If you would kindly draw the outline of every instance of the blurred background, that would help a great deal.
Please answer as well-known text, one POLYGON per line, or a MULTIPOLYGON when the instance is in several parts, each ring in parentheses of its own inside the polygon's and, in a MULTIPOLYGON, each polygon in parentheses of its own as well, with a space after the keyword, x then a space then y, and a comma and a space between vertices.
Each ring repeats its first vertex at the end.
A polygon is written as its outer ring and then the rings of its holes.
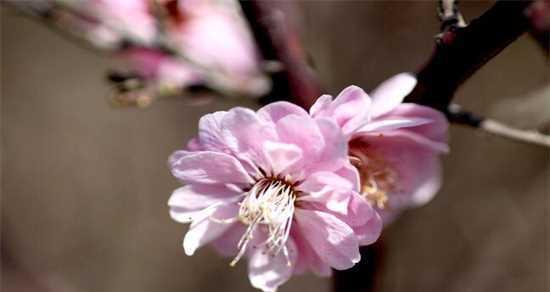
MULTIPOLYGON (((2 291, 116 292, 121 291, 254 291, 247 281, 245 264, 232 268, 210 248, 203 248, 193 257, 185 256, 180 242, 187 226, 173 222, 168 216, 167 199, 178 183, 169 173, 166 164, 167 156, 195 134, 198 119, 206 113, 239 105, 258 107, 253 100, 217 99, 201 105, 192 105, 182 97, 162 100, 145 109, 112 107, 106 100, 112 90, 105 81, 105 73, 112 65, 113 60, 77 46, 9 7, 1 7, 2 234, 2 291)), ((451 130, 451 152, 444 160, 445 179, 443 189, 433 201, 424 207, 406 212, 382 233, 385 244, 383 263, 378 267, 377 292, 416 291, 549 291, 550 267, 550 151, 545 148, 491 136, 455 125, 451 130)), ((386 78, 403 71, 413 71, 429 58, 440 25, 435 13, 435 3, 426 1, 354 1, 309 1, 298 3, 296 14, 306 49, 311 56, 328 93, 335 94, 348 85, 356 83, 368 91, 386 78)), ((519 127, 533 128, 550 124, 550 68, 547 55, 533 39, 524 35, 487 64, 458 91, 456 101, 467 108, 519 127)), ((331 280, 307 275, 292 278, 280 291, 331 291, 331 280)), ((460 8, 468 21, 492 6, 490 1, 463 1, 460 8)))

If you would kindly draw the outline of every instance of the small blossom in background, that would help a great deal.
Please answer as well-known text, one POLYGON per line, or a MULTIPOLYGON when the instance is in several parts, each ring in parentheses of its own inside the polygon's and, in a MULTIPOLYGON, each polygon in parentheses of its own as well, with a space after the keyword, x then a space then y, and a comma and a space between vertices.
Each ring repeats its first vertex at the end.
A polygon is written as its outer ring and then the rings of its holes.
POLYGON ((443 114, 431 108, 414 104, 402 103, 404 99, 416 85, 416 80, 411 74, 403 73, 390 78, 373 91, 370 98, 360 87, 352 86, 345 89, 333 100, 331 96, 326 95, 319 98, 309 111, 313 117, 331 118, 337 122, 348 137, 350 161, 359 171, 361 183, 361 194, 376 207, 383 217, 385 223, 389 223, 400 211, 406 208, 422 205, 431 200, 441 187, 442 177, 440 154, 448 152, 447 138, 448 122, 443 114))
POLYGON ((93 43, 101 47, 109 48, 113 48, 130 39, 137 43, 153 45, 157 32, 157 21, 151 10, 151 1, 145 0, 60 0, 51 2, 55 2, 69 8, 72 12, 75 22, 72 24, 81 26, 80 28, 93 43))
POLYGON ((312 118, 304 109, 286 102, 278 102, 265 106, 256 112, 242 107, 206 115, 200 120, 198 136, 189 143, 187 150, 174 151, 169 160, 171 171, 184 185, 173 193, 168 202, 172 218, 179 222, 192 224, 183 241, 185 253, 191 256, 197 248, 210 243, 223 254, 233 257, 232 266, 245 256, 248 260, 249 279, 254 287, 267 291, 274 291, 294 274, 310 271, 323 276, 331 275, 331 269, 348 269, 360 260, 359 246, 373 243, 379 236, 382 226, 381 219, 370 203, 359 194, 359 174, 348 158, 348 141, 341 129, 331 118, 312 118))
POLYGON ((270 87, 269 81, 263 73, 253 40, 246 26, 235 1, 192 0, 175 1, 157 1, 156 9, 164 12, 163 17, 157 20, 163 27, 162 34, 157 36, 173 51, 169 52, 156 48, 145 48, 133 45, 121 50, 117 55, 126 62, 127 67, 141 76, 144 82, 151 84, 159 91, 180 91, 186 87, 197 85, 204 85, 220 91, 228 95, 259 97, 266 93, 270 87))
POLYGON ((24 1, 9 0, 14 4, 53 23, 60 29, 69 31, 99 48, 111 52, 116 60, 121 60, 123 64, 117 68, 117 76, 131 76, 130 80, 119 80, 113 84, 117 90, 114 101, 126 105, 130 104, 145 105, 157 97, 168 96, 180 96, 185 89, 198 87, 207 88, 225 96, 260 97, 269 91, 271 85, 261 66, 261 61, 256 51, 256 47, 236 1, 230 0, 123 0, 50 0, 24 1))
POLYGON ((182 51, 192 62, 219 74, 219 82, 222 82, 221 86, 230 91, 251 96, 259 96, 266 93, 270 86, 260 67, 260 59, 253 39, 242 16, 236 1, 192 0, 177 1, 180 16, 171 18, 168 25, 167 31, 172 43, 182 51))

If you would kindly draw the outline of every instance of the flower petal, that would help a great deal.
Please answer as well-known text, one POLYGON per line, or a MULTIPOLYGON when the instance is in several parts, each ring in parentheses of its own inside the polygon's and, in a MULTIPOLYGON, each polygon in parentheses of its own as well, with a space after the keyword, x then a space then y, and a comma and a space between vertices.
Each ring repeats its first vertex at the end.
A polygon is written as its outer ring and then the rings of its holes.
POLYGON ((325 147, 323 136, 316 122, 309 117, 305 117, 296 115, 288 115, 278 121, 276 125, 277 132, 279 136, 279 141, 288 144, 293 144, 301 148, 303 155, 303 159, 307 161, 316 161, 325 147))
POLYGON ((321 211, 298 209, 295 212, 296 222, 304 236, 308 239, 310 244, 320 259, 327 263, 335 269, 342 270, 350 268, 360 260, 359 247, 358 242, 351 227, 332 215, 321 211))
POLYGON ((259 119, 254 111, 244 108, 237 107, 230 110, 224 117, 222 122, 223 126, 223 135, 225 144, 235 156, 244 163, 244 165, 250 173, 254 173, 254 167, 259 166, 263 168, 268 168, 268 163, 264 160, 262 146, 265 141, 276 141, 278 140, 274 125, 259 119))
POLYGON ((372 244, 379 238, 382 231, 383 226, 383 222, 381 216, 375 211, 373 216, 364 224, 360 226, 354 226, 352 227, 358 239, 361 246, 366 245, 372 244))
POLYGON ((289 174, 295 178, 302 177, 302 173, 297 173, 301 170, 302 162, 302 151, 297 145, 281 143, 268 141, 264 143, 263 151, 264 149, 264 155, 271 168, 270 170, 275 174, 282 176, 289 174))
POLYGON ((333 119, 342 129, 345 135, 349 135, 350 134, 362 125, 368 121, 371 100, 367 94, 360 88, 356 86, 348 86, 330 103, 330 96, 321 96, 318 101, 314 105, 310 112, 315 118, 326 117, 333 119))
POLYGON ((307 195, 316 196, 315 193, 323 190, 325 187, 330 186, 331 189, 348 190, 352 190, 354 185, 348 180, 332 172, 324 171, 320 171, 314 173, 304 180, 301 184, 297 186, 297 189, 303 192, 307 195))
POLYGON ((297 247, 299 256, 297 260, 295 269, 293 273, 300 274, 310 270, 317 275, 323 277, 327 277, 332 275, 332 269, 326 262, 322 261, 316 253, 312 248, 309 243, 309 239, 304 236, 299 228, 293 228, 291 231, 291 235, 295 242, 297 247))
POLYGON ((431 120, 420 118, 409 118, 407 119, 386 119, 376 120, 369 123, 363 126, 357 130, 358 133, 363 132, 380 132, 389 131, 402 128, 408 128, 431 123, 431 120))
POLYGON ((339 176, 344 178, 351 182, 353 184, 353 188, 351 188, 355 191, 359 191, 360 187, 360 180, 359 173, 356 167, 354 167, 350 162, 346 162, 343 167, 336 171, 334 172, 339 176))
POLYGON ((239 161, 235 158, 229 155, 222 153, 207 151, 192 152, 180 150, 175 152, 170 156, 169 161, 170 168, 173 175, 185 183, 220 184, 230 183, 233 184, 252 184, 254 181, 247 173, 239 161))
POLYGON ((355 192, 350 193, 350 199, 345 216, 338 216, 340 220, 353 227, 362 225, 369 221, 369 220, 377 215, 374 209, 362 196, 355 192))
POLYGON ((223 151, 227 148, 223 140, 222 129, 222 123, 224 116, 228 113, 225 111, 218 111, 204 116, 200 118, 199 123, 199 127, 198 138, 201 144, 204 148, 204 150, 217 151, 223 151))
POLYGON ((414 133, 420 136, 438 143, 446 144, 448 137, 447 138, 449 122, 446 117, 440 112, 431 108, 424 106, 406 103, 400 105, 382 118, 387 119, 423 119, 431 121, 430 123, 418 125, 404 129, 403 129, 414 133))
POLYGON ((320 114, 327 110, 331 103, 332 103, 333 99, 331 95, 321 95, 316 101, 310 108, 309 112, 311 116, 316 117, 320 114))
POLYGON ((225 205, 212 209, 208 212, 203 212, 202 217, 194 220, 184 238, 183 245, 186 255, 191 256, 200 247, 219 237, 234 224, 222 223, 220 221, 238 216, 238 207, 235 203, 229 205, 225 205))
POLYGON ((274 256, 266 252, 262 249, 254 249, 251 254, 248 265, 250 281, 253 287, 269 292, 276 291, 278 287, 287 281, 291 276, 298 256, 296 247, 291 238, 286 242, 286 246, 288 253, 288 259, 282 251, 274 256))
POLYGON ((316 160, 311 160, 316 162, 307 168, 309 169, 319 171, 324 170, 335 171, 343 167, 348 161, 348 144, 343 132, 332 120, 323 118, 315 120, 321 133, 324 144, 322 151, 316 160))
POLYGON ((203 209, 224 203, 228 203, 238 198, 239 194, 233 190, 229 189, 224 186, 212 185, 186 185, 186 186, 176 189, 172 194, 168 202, 170 209, 170 216, 176 221, 183 223, 188 223, 192 221, 201 214, 203 209))
POLYGON ((211 244, 215 249, 219 253, 223 256, 228 257, 235 256, 238 252, 238 243, 241 238, 246 230, 245 224, 236 224, 232 224, 232 226, 225 231, 222 235, 211 242, 211 244))
POLYGON ((266 122, 277 123, 281 119, 291 114, 301 116, 307 117, 308 113, 302 108, 294 104, 284 101, 276 102, 267 105, 261 108, 257 112, 258 118, 265 120, 266 122))
POLYGON ((412 90, 415 86, 417 82, 416 78, 411 73, 400 73, 383 82, 375 89, 371 93, 372 100, 371 111, 371 117, 375 118, 385 114, 397 107, 412 90))

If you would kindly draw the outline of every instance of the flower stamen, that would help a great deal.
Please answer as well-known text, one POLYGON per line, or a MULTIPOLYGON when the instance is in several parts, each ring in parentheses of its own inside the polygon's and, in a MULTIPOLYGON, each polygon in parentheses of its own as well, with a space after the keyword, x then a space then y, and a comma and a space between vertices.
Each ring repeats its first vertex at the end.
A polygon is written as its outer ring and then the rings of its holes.
POLYGON ((358 170, 360 175, 361 189, 361 194, 370 202, 376 205, 379 209, 383 209, 387 207, 388 197, 388 193, 395 189, 397 178, 397 174, 384 160, 371 156, 360 153, 350 155, 350 161, 358 170))
POLYGON ((297 194, 292 185, 286 180, 270 177, 265 177, 258 180, 252 188, 246 194, 244 199, 240 204, 238 219, 244 224, 248 226, 246 230, 237 245, 239 252, 230 265, 234 266, 244 254, 256 228, 263 225, 267 230, 267 239, 261 244, 266 246, 266 252, 273 256, 282 251, 285 255, 289 264, 288 252, 285 245, 290 235, 291 228, 297 194))

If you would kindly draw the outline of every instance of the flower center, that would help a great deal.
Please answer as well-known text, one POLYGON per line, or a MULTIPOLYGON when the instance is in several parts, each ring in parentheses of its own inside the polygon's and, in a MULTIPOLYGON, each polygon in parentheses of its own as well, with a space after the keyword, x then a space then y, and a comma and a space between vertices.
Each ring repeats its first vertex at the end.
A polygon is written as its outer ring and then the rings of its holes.
POLYGON ((389 192, 393 190, 395 186, 397 178, 397 173, 391 168, 387 164, 384 160, 373 156, 365 155, 361 153, 350 154, 350 161, 359 171, 361 187, 361 194, 369 201, 377 206, 378 208, 383 209, 387 206, 389 192))
POLYGON ((277 178, 260 178, 254 185, 245 195, 244 199, 240 204, 238 219, 244 224, 248 226, 245 232, 238 243, 239 252, 230 265, 235 265, 245 252, 249 242, 253 238, 253 234, 257 227, 264 226, 267 231, 267 238, 264 243, 267 247, 267 252, 275 257, 282 250, 288 258, 288 253, 285 246, 287 240, 289 236, 294 212, 297 193, 294 189, 294 185, 285 180, 277 178))

